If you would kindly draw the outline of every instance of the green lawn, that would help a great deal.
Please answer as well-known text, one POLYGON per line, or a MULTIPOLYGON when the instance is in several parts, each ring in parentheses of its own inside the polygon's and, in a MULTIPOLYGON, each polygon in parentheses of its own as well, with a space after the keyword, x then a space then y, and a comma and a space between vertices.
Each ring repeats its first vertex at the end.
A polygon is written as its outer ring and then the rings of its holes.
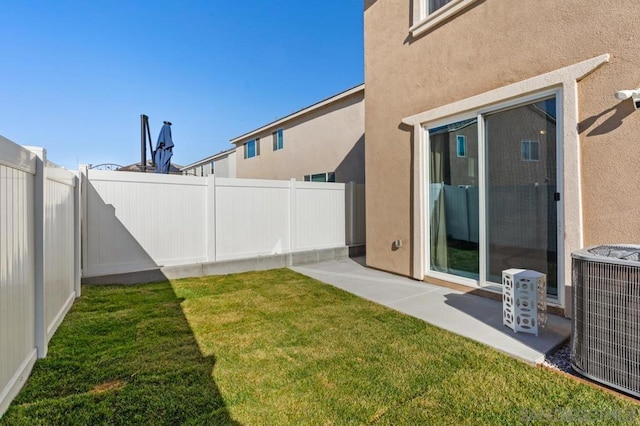
POLYGON ((245 424, 249 425, 438 424, 535 424, 572 423, 640 424, 640 406, 544 369, 531 367, 486 347, 285 269, 136 286, 87 287, 51 342, 48 358, 38 361, 30 379, 0 424, 245 424))

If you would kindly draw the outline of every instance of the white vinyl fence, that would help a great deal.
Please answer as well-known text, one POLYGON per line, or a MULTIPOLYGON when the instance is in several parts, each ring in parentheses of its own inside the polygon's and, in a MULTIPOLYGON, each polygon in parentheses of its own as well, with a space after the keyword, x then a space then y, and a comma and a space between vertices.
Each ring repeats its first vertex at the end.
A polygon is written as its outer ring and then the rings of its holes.
POLYGON ((26 381, 36 359, 46 356, 48 343, 67 312, 80 292, 80 257, 79 182, 75 175, 46 161, 46 152, 40 148, 26 149, 0 136, 0 417, 26 381))
MULTIPOLYGON (((557 204, 554 200, 555 186, 547 185, 511 185, 509 186, 493 186, 489 192, 489 217, 499 216, 501 220, 494 220, 489 223, 489 235, 491 243, 505 247, 514 247, 555 252, 557 243, 556 229, 546 225, 557 221, 557 204), (522 223, 534 224, 528 227, 522 227, 522 223), (500 209, 499 213, 492 213, 491 209, 500 209), (503 218, 518 218, 514 222, 503 218), (536 220, 545 216, 548 220, 536 220)), ((430 184, 430 211, 432 215, 436 200, 443 198, 445 206, 446 234, 457 240, 479 243, 479 196, 478 187, 464 186, 459 187, 438 183, 430 184)))
POLYGON ((242 179, 167 175, 91 170, 82 170, 86 187, 84 202, 84 255, 83 276, 88 277, 140 271, 165 266, 217 261, 335 247, 364 242, 364 206, 353 206, 359 199, 364 203, 364 185, 242 179))

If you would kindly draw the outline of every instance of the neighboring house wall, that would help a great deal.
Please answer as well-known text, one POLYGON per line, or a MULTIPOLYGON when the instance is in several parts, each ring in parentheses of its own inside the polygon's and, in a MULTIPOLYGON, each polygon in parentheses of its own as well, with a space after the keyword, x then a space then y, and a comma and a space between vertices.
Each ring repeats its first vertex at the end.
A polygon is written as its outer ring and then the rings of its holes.
POLYGON ((237 147, 237 177, 244 178, 275 179, 279 180, 294 178, 301 181, 310 175, 335 172, 335 181, 365 183, 364 164, 364 84, 346 92, 349 96, 336 95, 336 100, 319 107, 313 106, 292 115, 291 119, 284 118, 233 140, 237 147), (259 154, 252 158, 244 158, 244 144, 259 137, 259 154), (274 150, 274 132, 282 129, 283 144, 282 149, 274 150))
MULTIPOLYGON (((637 172, 637 136, 640 132, 640 116, 629 101, 620 102, 612 97, 615 90, 636 88, 640 82, 640 51, 637 47, 640 31, 634 11, 638 9, 636 1, 530 0, 517 2, 517 7, 507 1, 454 1, 452 6, 468 5, 465 9, 420 33, 419 25, 411 35, 410 27, 420 20, 420 3, 416 0, 365 0, 364 24, 365 32, 366 131, 367 227, 367 263, 373 267, 422 279, 428 270, 426 251, 430 242, 428 212, 421 208, 427 200, 428 141, 421 124, 452 121, 467 108, 480 111, 492 109, 492 102, 503 102, 558 89, 559 149, 562 175, 557 177, 562 199, 563 227, 559 244, 564 251, 560 267, 564 273, 563 284, 570 290, 570 251, 585 245, 640 242, 640 218, 632 214, 640 198, 640 176, 637 172), (515 84, 565 67, 575 67, 555 74, 563 75, 585 69, 572 83, 549 78, 547 83, 515 84), (400 249, 392 249, 392 242, 398 238, 405 242, 400 249), (599 57, 585 65, 575 65, 599 57)), ((522 166, 520 161, 508 158, 492 159, 522 166)), ((568 290, 559 304, 569 307, 568 290)), ((536 179, 541 183, 554 177, 539 175, 536 179)))
POLYGON ((205 177, 213 174, 217 177, 228 177, 232 178, 236 177, 235 168, 235 150, 229 150, 193 163, 180 169, 183 175, 187 175, 205 177))
POLYGON ((228 155, 215 161, 215 177, 229 177, 231 178, 236 177, 236 153, 235 151, 228 155))

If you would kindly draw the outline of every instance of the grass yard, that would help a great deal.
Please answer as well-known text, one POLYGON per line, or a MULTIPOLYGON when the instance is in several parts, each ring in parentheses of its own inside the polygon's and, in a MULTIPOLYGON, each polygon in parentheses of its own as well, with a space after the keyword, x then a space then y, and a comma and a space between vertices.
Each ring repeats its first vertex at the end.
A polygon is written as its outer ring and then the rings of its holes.
POLYGON ((285 269, 136 286, 84 287, 82 295, 52 340, 47 359, 38 361, 29 382, 1 420, 0 424, 168 424, 326 425, 361 424, 562 424, 573 423, 640 424, 640 405, 542 369, 529 366, 486 347, 285 269))

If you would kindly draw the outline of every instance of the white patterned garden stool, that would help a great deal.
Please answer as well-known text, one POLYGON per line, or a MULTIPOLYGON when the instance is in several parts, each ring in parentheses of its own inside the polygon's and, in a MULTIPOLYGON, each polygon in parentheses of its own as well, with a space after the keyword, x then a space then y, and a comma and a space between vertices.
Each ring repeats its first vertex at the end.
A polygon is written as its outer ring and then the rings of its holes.
POLYGON ((532 270, 514 269, 510 269, 502 271, 503 296, 503 324, 509 327, 515 332, 521 331, 538 335, 538 330, 546 325, 547 320, 546 297, 546 275, 532 270))

